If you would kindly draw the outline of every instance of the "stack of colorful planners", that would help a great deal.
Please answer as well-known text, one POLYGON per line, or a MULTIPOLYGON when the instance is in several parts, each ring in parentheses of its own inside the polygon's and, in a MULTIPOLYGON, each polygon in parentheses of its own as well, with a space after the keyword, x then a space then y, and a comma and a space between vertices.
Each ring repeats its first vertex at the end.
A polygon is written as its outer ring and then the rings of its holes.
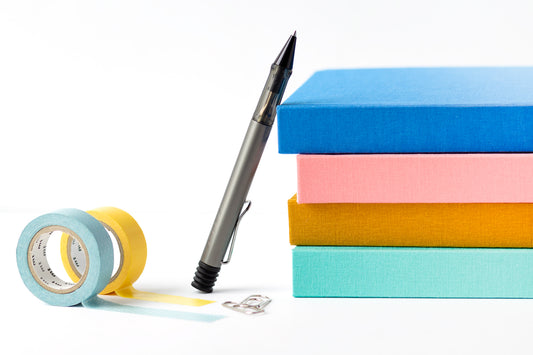
POLYGON ((293 249, 293 292, 296 297, 400 297, 533 298, 533 181, 533 149, 533 68, 431 68, 336 70, 317 72, 278 109, 279 153, 297 154, 298 194, 288 201, 290 243, 297 246, 293 249))

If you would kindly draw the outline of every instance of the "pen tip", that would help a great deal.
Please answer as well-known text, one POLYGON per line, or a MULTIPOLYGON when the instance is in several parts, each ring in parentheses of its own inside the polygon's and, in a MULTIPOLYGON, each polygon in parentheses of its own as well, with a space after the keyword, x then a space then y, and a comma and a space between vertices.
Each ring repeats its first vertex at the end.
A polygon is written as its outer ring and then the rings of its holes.
POLYGON ((288 69, 292 70, 294 58, 295 49, 296 41, 296 32, 292 35, 291 35, 283 48, 274 62, 274 64, 281 66, 288 69))

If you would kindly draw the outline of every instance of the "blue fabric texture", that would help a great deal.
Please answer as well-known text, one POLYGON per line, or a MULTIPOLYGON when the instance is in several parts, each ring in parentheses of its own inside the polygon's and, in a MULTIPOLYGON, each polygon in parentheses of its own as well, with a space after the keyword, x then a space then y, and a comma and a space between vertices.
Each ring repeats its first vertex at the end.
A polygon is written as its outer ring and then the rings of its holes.
POLYGON ((278 108, 278 134, 279 152, 289 154, 310 153, 425 153, 466 152, 533 152, 533 67, 473 67, 469 68, 406 68, 329 70, 317 72, 278 108))

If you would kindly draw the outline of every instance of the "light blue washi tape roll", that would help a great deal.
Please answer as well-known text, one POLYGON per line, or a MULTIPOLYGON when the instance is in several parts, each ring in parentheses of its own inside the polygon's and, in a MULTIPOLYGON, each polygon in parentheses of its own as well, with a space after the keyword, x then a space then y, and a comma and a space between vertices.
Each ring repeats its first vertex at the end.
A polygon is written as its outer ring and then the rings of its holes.
POLYGON ((70 306, 79 304, 101 292, 107 285, 111 277, 114 262, 112 242, 105 228, 93 217, 87 213, 76 209, 63 209, 36 218, 28 224, 22 233, 17 246, 17 263, 23 281, 27 287, 36 297, 49 304, 59 306, 70 306), (50 267, 47 259, 46 246, 53 231, 59 231, 67 234, 74 238, 80 243, 86 254, 86 262, 85 271, 80 281, 76 284, 63 280, 56 275, 50 267))
POLYGON ((17 246, 17 263, 20 274, 25 285, 36 297, 51 305, 62 306, 73 306, 81 303, 86 307, 119 312, 139 314, 178 319, 209 322, 224 318, 220 315, 175 311, 122 305, 104 300, 96 296, 108 285, 112 274, 114 261, 112 243, 109 235, 101 223, 89 214, 83 211, 75 209, 63 209, 36 218, 27 225, 22 233, 17 246), (63 280, 55 274, 48 263, 46 247, 50 236, 56 231, 68 234, 79 243, 85 254, 85 258, 81 258, 78 262, 86 264, 80 266, 81 270, 85 269, 79 282, 75 283, 63 280))

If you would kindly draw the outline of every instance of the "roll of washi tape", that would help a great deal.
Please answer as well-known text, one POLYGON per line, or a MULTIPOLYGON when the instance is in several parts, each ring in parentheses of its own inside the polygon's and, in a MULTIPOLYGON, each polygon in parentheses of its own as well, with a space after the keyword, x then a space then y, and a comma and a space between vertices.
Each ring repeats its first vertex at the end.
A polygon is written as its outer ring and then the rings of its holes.
POLYGON ((207 314, 155 309, 122 305, 107 301, 97 297, 98 293, 102 292, 109 283, 112 275, 114 260, 112 243, 107 231, 97 219, 85 212, 75 209, 64 209, 35 218, 24 228, 18 243, 16 253, 19 272, 25 285, 36 297, 49 304, 59 306, 70 306, 82 303, 86 307, 113 311, 198 321, 209 322, 224 318, 224 316, 207 314), (80 276, 76 283, 66 281, 57 276, 49 265, 47 254, 47 244, 53 232, 60 232, 67 235, 74 240, 80 247, 82 257, 76 260, 80 276))
POLYGON ((108 283, 113 269, 113 260, 112 243, 104 227, 93 217, 82 211, 74 209, 63 209, 37 218, 30 222, 23 231, 17 246, 17 264, 23 281, 27 287, 35 296, 49 304, 60 306, 70 306, 78 304, 96 295, 104 289, 108 283), (54 231, 59 231, 70 236, 82 246, 85 263, 82 270, 82 275, 77 283, 67 282, 58 277, 51 268, 48 261, 46 248, 49 238, 54 231))
MULTIPOLYGON (((140 276, 144 268, 147 257, 147 246, 143 231, 133 217, 123 210, 112 207, 101 207, 87 212, 101 223, 104 227, 117 241, 120 257, 119 265, 116 271, 112 276, 109 283, 100 294, 109 294, 114 293, 119 296, 133 299, 192 306, 201 306, 215 302, 214 301, 141 291, 134 288, 133 284, 140 276)), ((63 264, 68 274, 73 281, 78 281, 82 274, 86 256, 82 247, 76 239, 64 234, 61 241, 61 252, 63 264)))

